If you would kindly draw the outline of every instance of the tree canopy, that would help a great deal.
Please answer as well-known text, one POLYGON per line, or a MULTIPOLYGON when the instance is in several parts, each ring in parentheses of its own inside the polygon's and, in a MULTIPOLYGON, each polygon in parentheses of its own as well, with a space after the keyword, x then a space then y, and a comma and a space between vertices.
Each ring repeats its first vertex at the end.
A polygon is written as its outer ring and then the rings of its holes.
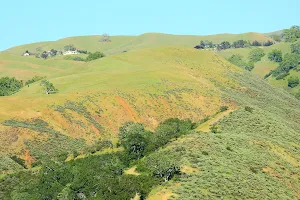
POLYGON ((23 85, 22 81, 15 79, 17 78, 11 77, 13 78, 7 77, 3 77, 1 78, 0 79, 0 96, 8 96, 18 91, 19 91, 19 89, 23 87, 23 85))
POLYGON ((278 49, 273 49, 272 51, 268 53, 268 56, 269 60, 276 62, 281 62, 282 60, 282 51, 278 49))
POLYGON ((52 83, 47 80, 42 80, 40 85, 42 86, 46 94, 49 94, 58 92, 58 91, 54 86, 52 83))
POLYGON ((260 61, 261 59, 265 54, 263 50, 264 49, 258 48, 257 48, 253 50, 249 53, 248 59, 249 57, 249 61, 254 63, 260 61))

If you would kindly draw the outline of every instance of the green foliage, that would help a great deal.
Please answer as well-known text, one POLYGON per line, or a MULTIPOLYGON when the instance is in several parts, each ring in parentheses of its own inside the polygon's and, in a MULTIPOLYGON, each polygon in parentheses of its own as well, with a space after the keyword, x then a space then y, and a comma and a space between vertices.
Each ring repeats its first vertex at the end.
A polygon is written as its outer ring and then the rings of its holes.
POLYGON ((300 89, 295 95, 296 98, 300 100, 300 89))
POLYGON ((88 53, 88 55, 86 59, 87 62, 101 58, 105 57, 105 55, 101 52, 97 52, 99 51, 92 53, 88 53))
POLYGON ((27 81, 26 81, 25 85, 29 85, 33 83, 43 79, 47 77, 35 76, 33 78, 27 81))
POLYGON ((292 44, 291 44, 290 48, 291 46, 291 52, 296 54, 300 54, 300 40, 292 44))
POLYGON ((277 62, 281 62, 282 60, 282 51, 278 49, 273 49, 272 51, 268 53, 268 59, 271 61, 277 62))
POLYGON ((251 106, 246 106, 245 109, 245 111, 252 113, 254 109, 255 108, 249 107, 251 106))
POLYGON ((236 54, 232 55, 229 59, 228 57, 228 61, 235 65, 240 67, 244 67, 245 62, 243 61, 243 57, 239 54, 236 54))
POLYGON ((153 176, 162 179, 166 182, 170 180, 174 175, 179 174, 180 174, 180 167, 178 162, 169 156, 166 152, 160 151, 152 154, 148 156, 140 162, 137 168, 137 169, 141 171, 148 172, 153 176))
POLYGON ((278 67, 272 72, 273 76, 277 76, 282 73, 287 73, 292 69, 296 68, 299 65, 300 61, 300 56, 297 54, 286 54, 284 57, 283 61, 280 63, 279 67, 278 67))
POLYGON ((139 159, 144 156, 145 152, 146 149, 149 142, 149 134, 152 134, 151 133, 145 130, 143 125, 139 123, 127 122, 124 126, 120 127, 119 132, 119 137, 121 144, 124 148, 128 155, 131 160, 139 159))
POLYGON ((248 71, 252 71, 254 68, 255 67, 253 62, 247 62, 249 63, 245 63, 245 69, 248 71))
POLYGON ((228 110, 228 106, 221 106, 219 110, 221 111, 219 112, 223 112, 228 110))
POLYGON ((254 67, 254 63, 252 62, 248 62, 244 61, 242 56, 238 54, 236 54, 232 55, 229 59, 228 57, 228 61, 235 65, 243 68, 249 71, 251 71, 254 67))
POLYGON ((276 80, 280 80, 283 79, 290 74, 288 71, 287 73, 283 73, 277 76, 276 79, 276 80))
POLYGON ((64 57, 65 60, 69 60, 80 61, 85 61, 85 59, 81 57, 77 56, 68 55, 64 57))
POLYGON ((281 36, 279 35, 274 35, 270 36, 270 37, 277 42, 281 42, 281 36))
POLYGON ((56 93, 58 92, 58 88, 57 90, 52 83, 47 80, 42 80, 40 84, 44 90, 46 94, 51 94, 56 93))
POLYGON ((249 57, 249 61, 254 63, 260 61, 263 56, 264 58, 265 54, 263 50, 264 49, 258 48, 257 48, 253 50, 249 53, 248 59, 249 57))
POLYGON ((264 76, 264 79, 266 79, 272 75, 273 74, 273 70, 272 69, 269 73, 264 76))
POLYGON ((296 38, 300 38, 300 27, 298 26, 293 26, 289 29, 287 29, 283 30, 282 36, 286 42, 294 42, 298 39, 296 38))
POLYGON ((59 105, 53 105, 53 107, 55 110, 56 111, 62 113, 63 116, 71 122, 73 123, 77 123, 77 124, 81 125, 83 124, 79 122, 81 121, 74 120, 72 119, 72 115, 68 113, 67 114, 67 110, 70 110, 75 112, 84 117, 88 122, 92 124, 100 131, 104 130, 103 129, 103 128, 94 118, 91 112, 90 113, 85 105, 83 105, 83 102, 79 102, 71 101, 67 100, 63 106, 59 105))
POLYGON ((15 155, 14 155, 10 157, 11 159, 20 165, 25 168, 27 168, 26 164, 25 166, 25 161, 24 160, 20 158, 15 155))
POLYGON ((209 128, 211 132, 216 134, 217 133, 219 132, 218 127, 217 125, 214 125, 209 128))
POLYGON ((76 47, 72 44, 64 46, 64 50, 67 51, 75 51, 76 49, 76 47))
POLYGON ((233 42, 232 47, 237 48, 243 48, 248 44, 247 41, 242 40, 238 40, 238 41, 233 42))
POLYGON ((296 87, 299 83, 299 78, 295 76, 290 76, 288 79, 288 86, 292 88, 296 87))
POLYGON ((1 79, 0 77, 0 96, 8 96, 13 94, 19 91, 23 86, 23 85, 22 81, 20 81, 13 77, 13 78, 6 77, 2 77, 1 79))
MULTIPOLYGON (((29 173, 24 176, 20 176, 16 174, 11 177, 4 178, 0 185, 1 192, 0 197, 6 197, 14 194, 17 198, 34 199, 80 199, 84 198, 89 199, 106 199, 117 200, 121 199, 130 200, 138 193, 142 199, 145 199, 155 185, 160 184, 163 180, 167 181, 180 172, 179 164, 165 154, 153 155, 146 159, 149 162, 155 160, 156 164, 152 162, 152 165, 144 165, 145 172, 150 172, 150 175, 144 174, 137 176, 123 174, 123 170, 129 167, 129 163, 132 158, 125 152, 114 153, 91 156, 66 162, 64 162, 67 153, 60 154, 55 162, 48 160, 42 163, 41 169, 28 179, 29 173)), ((124 137, 129 137, 132 132, 138 133, 141 129, 141 124, 128 123, 120 129, 124 137)))

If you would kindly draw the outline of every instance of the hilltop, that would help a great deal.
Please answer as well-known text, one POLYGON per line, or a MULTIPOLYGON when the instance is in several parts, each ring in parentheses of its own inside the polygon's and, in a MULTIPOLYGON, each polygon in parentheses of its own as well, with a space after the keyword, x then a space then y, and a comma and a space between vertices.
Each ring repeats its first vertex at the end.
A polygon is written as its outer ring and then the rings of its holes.
POLYGON ((23 53, 27 50, 34 52, 55 49, 63 49, 64 46, 71 44, 75 46, 79 49, 83 49, 91 51, 91 52, 98 51, 104 52, 106 54, 113 54, 120 53, 124 51, 127 51, 145 48, 156 47, 170 45, 178 45, 188 47, 194 46, 199 43, 200 40, 209 40, 214 42, 219 43, 225 40, 231 42, 242 39, 243 40, 248 40, 252 41, 257 40, 263 42, 271 39, 271 38, 263 34, 251 32, 252 33, 236 34, 221 34, 204 36, 186 35, 175 35, 159 33, 147 33, 137 36, 110 36, 110 42, 102 42, 103 35, 86 36, 82 36, 66 38, 51 42, 42 42, 24 45, 13 47, 4 51, 4 52, 17 55, 21 55, 23 53))

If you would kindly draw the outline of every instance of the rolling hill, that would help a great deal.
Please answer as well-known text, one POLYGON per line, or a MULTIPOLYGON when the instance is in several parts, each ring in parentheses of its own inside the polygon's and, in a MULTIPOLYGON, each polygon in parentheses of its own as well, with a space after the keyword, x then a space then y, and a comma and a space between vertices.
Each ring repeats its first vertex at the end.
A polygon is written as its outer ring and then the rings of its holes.
POLYGON ((86 50, 93 52, 95 51, 99 51, 103 52, 108 55, 112 54, 121 53, 125 51, 135 50, 138 49, 156 47, 170 45, 177 45, 189 47, 192 47, 199 43, 200 40, 209 40, 216 43, 219 43, 225 40, 232 42, 240 39, 252 41, 256 40, 261 41, 273 40, 271 38, 262 34, 251 32, 253 33, 235 34, 223 34, 203 36, 181 35, 176 35, 157 33, 147 33, 137 36, 111 36, 110 38, 111 42, 101 42, 102 35, 92 36, 85 36, 73 37, 62 39, 57 41, 49 42, 44 42, 36 43, 14 47, 9 49, 4 52, 16 55, 20 55, 29 49, 29 52, 36 53, 39 47, 39 51, 55 49, 63 49, 64 46, 71 44, 73 44, 76 48, 86 50))
MULTIPOLYGON (((13 76, 25 81, 36 75, 45 76, 60 92, 46 96, 38 81, 10 96, 0 97, 0 189, 0 199, 34 199, 31 193, 40 193, 31 187, 31 182, 38 185, 45 184, 43 195, 60 194, 54 198, 71 199, 71 195, 87 196, 93 199, 102 199, 109 196, 113 199, 121 199, 114 194, 113 187, 126 185, 128 199, 144 195, 151 199, 300 199, 300 139, 300 101, 284 90, 276 88, 271 78, 266 81, 261 78, 276 66, 265 57, 257 63, 252 73, 230 63, 225 59, 237 53, 247 57, 250 48, 225 50, 219 53, 208 50, 197 50, 193 48, 201 40, 209 40, 219 42, 226 40, 231 42, 240 39, 265 41, 271 38, 257 33, 235 34, 225 34, 210 36, 179 36, 153 33, 136 36, 119 36, 111 37, 112 43, 99 43, 100 36, 88 36, 67 38, 53 42, 44 42, 14 47, 0 53, 0 76, 13 76), (197 124, 193 130, 186 131, 138 160, 127 161, 122 153, 127 151, 120 146, 119 128, 127 121, 144 124, 146 130, 158 133, 163 121, 170 118, 189 119, 197 124), (44 60, 33 57, 23 57, 19 55, 28 50, 34 53, 39 46, 41 50, 60 49, 69 44, 90 51, 103 51, 108 56, 89 62, 65 60, 63 56, 58 56, 44 60), (181 172, 168 181, 156 183, 157 179, 149 171, 154 160, 162 157, 163 165, 168 162, 177 164, 181 172), (111 184, 107 194, 95 185, 100 184, 101 177, 108 166, 108 175, 120 162, 122 173, 116 172, 109 179, 111 184), (140 181, 149 184, 150 193, 142 194, 140 189, 130 189, 140 181), (112 141, 113 149, 91 149, 101 141, 112 141), (112 155, 117 157, 107 163, 101 160, 112 155), (66 155, 67 159, 58 160, 61 155, 66 155), (124 174, 122 170, 132 172, 132 174, 124 174), (44 173, 45 168, 54 169, 44 173), (88 180, 99 180, 92 184, 88 180), (21 160, 16 159, 13 155, 17 155, 21 160)), ((288 43, 279 43, 269 47, 263 47, 266 53, 277 47, 284 52, 290 52, 288 43)))

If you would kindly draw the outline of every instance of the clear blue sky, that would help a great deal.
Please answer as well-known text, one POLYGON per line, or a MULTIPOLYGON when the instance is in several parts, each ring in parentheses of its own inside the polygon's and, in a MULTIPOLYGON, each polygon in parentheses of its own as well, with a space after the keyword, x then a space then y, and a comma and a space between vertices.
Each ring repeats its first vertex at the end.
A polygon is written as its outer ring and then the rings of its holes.
POLYGON ((16 45, 41 41, 55 40, 66 37, 81 35, 101 34, 106 32, 112 35, 138 35, 147 32, 159 32, 175 34, 186 34, 201 35, 221 33, 264 32, 269 32, 289 27, 292 25, 299 25, 300 19, 300 0, 286 0, 282 1, 276 0, 153 0, 149 1, 137 0, 29 0, 12 0, 8 1, 2 0, 0 7, 0 51, 16 45))

